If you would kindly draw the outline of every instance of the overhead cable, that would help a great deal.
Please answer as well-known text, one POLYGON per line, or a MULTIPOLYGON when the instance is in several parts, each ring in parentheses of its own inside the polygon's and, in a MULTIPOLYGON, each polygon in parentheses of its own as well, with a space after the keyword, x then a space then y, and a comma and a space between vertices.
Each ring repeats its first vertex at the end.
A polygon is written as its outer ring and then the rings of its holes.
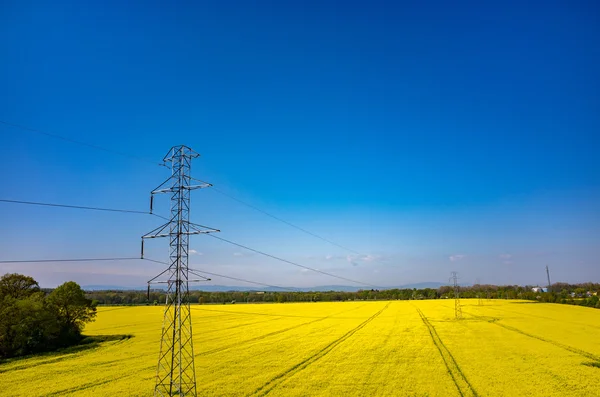
MULTIPOLYGON (((285 287, 268 284, 244 279, 231 276, 228 276, 207 271, 199 269, 187 269, 192 273, 194 272, 211 275, 213 276, 252 284, 269 287, 278 289, 289 290, 301 290, 293 287, 285 287)), ((161 261, 150 259, 145 257, 144 260, 166 265, 170 265, 169 263, 161 261)), ((163 272, 164 274, 168 269, 163 272)))
POLYGON ((242 204, 274 219, 298 230, 304 233, 319 239, 337 247, 353 253, 358 255, 362 255, 361 253, 354 250, 341 245, 337 243, 319 235, 294 224, 259 208, 233 196, 219 189, 212 185, 212 190, 242 204))
POLYGON ((286 287, 257 282, 244 279, 228 276, 206 271, 201 269, 191 269, 198 273, 210 275, 214 276, 233 280, 247 283, 279 289, 285 290, 300 291, 301 289, 293 287, 286 287))
MULTIPOLYGON (((304 233, 347 251, 357 255, 365 255, 350 248, 344 246, 333 241, 294 224, 270 213, 244 201, 229 194, 213 186, 212 189, 218 193, 274 219, 298 230, 304 233)), ((76 144, 119 155, 132 158, 137 160, 156 165, 164 166, 164 164, 155 162, 148 159, 126 153, 119 152, 111 149, 105 148, 100 146, 79 141, 56 134, 50 133, 29 127, 0 120, 0 123, 9 126, 37 133, 59 139, 76 144)))
POLYGON ((151 214, 147 211, 142 211, 121 209, 107 208, 98 207, 80 206, 64 204, 37 202, 4 199, 0 199, 0 202, 12 203, 21 204, 31 205, 46 206, 67 208, 80 209, 86 210, 105 211, 127 213, 151 214))
POLYGON ((83 262, 102 261, 106 261, 129 260, 139 260, 139 257, 115 257, 113 258, 94 258, 62 259, 46 259, 24 260, 0 260, 0 263, 4 264, 11 263, 32 263, 55 262, 83 262))
POLYGON ((305 269, 325 275, 336 278, 342 280, 375 288, 379 289, 383 289, 383 287, 378 286, 344 277, 340 276, 317 269, 296 263, 255 249, 249 247, 217 236, 212 234, 207 234, 209 236, 228 243, 239 247, 256 253, 288 264, 305 269))
POLYGON ((56 134, 47 132, 37 129, 32 128, 18 124, 7 122, 0 119, 0 124, 3 124, 12 127, 47 136, 69 142, 75 144, 111 153, 125 157, 127 157, 155 165, 159 165, 162 166, 163 164, 155 162, 145 158, 131 154, 127 153, 120 152, 115 150, 106 148, 101 146, 80 141, 66 137, 56 134))

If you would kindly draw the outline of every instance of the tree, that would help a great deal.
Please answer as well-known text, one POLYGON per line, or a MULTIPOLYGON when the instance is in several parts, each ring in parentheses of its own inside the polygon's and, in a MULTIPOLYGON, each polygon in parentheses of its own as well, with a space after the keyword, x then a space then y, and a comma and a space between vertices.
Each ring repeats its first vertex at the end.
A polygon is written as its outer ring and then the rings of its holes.
POLYGON ((60 345, 60 328, 53 313, 47 309, 44 293, 38 292, 25 299, 16 301, 16 314, 13 324, 14 338, 12 341, 14 351, 13 355, 23 355, 40 352, 46 350, 55 348, 60 345))
MULTIPOLYGON (((5 294, 0 301, 0 357, 9 357, 30 354, 58 347, 60 342, 60 330, 56 316, 47 306, 44 292, 35 292, 16 300, 12 293, 5 294)), ((12 277, 13 280, 18 278, 12 277)))
POLYGON ((18 317, 17 300, 7 294, 0 302, 0 357, 8 357, 13 355, 14 347, 14 340, 16 336, 16 331, 14 330, 14 326, 18 317))
POLYGON ((84 292, 77 283, 71 281, 63 284, 58 287, 46 298, 49 305, 56 313, 64 336, 69 339, 79 338, 85 323, 94 321, 96 314, 96 308, 92 301, 86 298, 84 292))
POLYGON ((35 293, 40 291, 39 284, 31 277, 15 273, 11 274, 6 274, 0 278, 0 300, 7 296, 16 299, 21 299, 26 298, 35 293))

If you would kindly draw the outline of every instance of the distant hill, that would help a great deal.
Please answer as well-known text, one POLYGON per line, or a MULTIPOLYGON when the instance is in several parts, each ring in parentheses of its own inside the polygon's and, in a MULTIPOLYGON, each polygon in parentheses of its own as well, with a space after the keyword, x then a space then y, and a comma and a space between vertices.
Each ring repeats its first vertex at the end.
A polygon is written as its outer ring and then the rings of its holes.
POLYGON ((112 290, 125 291, 130 290, 128 291, 135 290, 142 290, 148 287, 130 287, 126 286, 106 285, 84 285, 80 287, 83 288, 81 289, 88 291, 98 291, 103 290, 101 291, 112 290))
MULTIPOLYGON (((203 286, 191 286, 190 289, 211 292, 238 291, 267 291, 272 292, 285 291, 281 289, 269 287, 262 288, 258 287, 232 286, 215 285, 207 285, 203 286)), ((321 286, 296 288, 291 286, 289 290, 295 291, 312 292, 334 291, 347 292, 355 292, 359 290, 372 289, 368 287, 352 286, 340 285, 325 285, 321 286)), ((97 285, 86 285, 81 287, 88 291, 112 290, 121 291, 134 291, 145 290, 147 286, 135 286, 97 285)), ((419 289, 430 288, 435 289, 447 284, 436 282, 423 282, 419 283, 388 287, 383 289, 419 289)), ((159 289, 154 284, 151 289, 159 289)))
POLYGON ((446 286, 450 284, 449 283, 429 282, 420 282, 422 283, 418 283, 403 285, 395 288, 401 289, 405 289, 409 288, 411 289, 415 288, 418 289, 422 289, 429 288, 436 289, 442 286, 446 286))

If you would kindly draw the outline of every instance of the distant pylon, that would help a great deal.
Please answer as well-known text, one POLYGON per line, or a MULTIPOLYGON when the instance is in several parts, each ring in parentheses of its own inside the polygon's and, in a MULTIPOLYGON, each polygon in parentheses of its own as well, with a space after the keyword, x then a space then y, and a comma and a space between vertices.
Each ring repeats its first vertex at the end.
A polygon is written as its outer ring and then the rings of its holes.
POLYGON ((546 265, 546 269, 548 285, 547 291, 550 292, 551 292, 551 284, 549 271, 549 267, 547 266, 546 265))
POLYGON ((451 271, 451 276, 450 280, 453 281, 454 292, 455 306, 455 318, 457 319, 461 319, 462 317, 462 310, 460 301, 459 290, 457 271, 453 271, 452 273, 451 271))
POLYGON ((162 274, 167 275, 167 280, 154 282, 167 284, 166 302, 162 330, 160 350, 154 392, 155 396, 197 396, 195 370, 188 282, 205 280, 189 280, 188 258, 189 246, 189 235, 216 232, 220 231, 189 222, 190 200, 191 190, 212 186, 190 177, 191 160, 200 156, 188 146, 173 146, 162 161, 170 163, 172 176, 151 192, 150 213, 152 213, 154 193, 171 193, 171 209, 170 218, 168 222, 142 237, 142 259, 144 255, 144 238, 170 237, 169 266, 162 274), (192 181, 199 183, 192 185, 192 181))

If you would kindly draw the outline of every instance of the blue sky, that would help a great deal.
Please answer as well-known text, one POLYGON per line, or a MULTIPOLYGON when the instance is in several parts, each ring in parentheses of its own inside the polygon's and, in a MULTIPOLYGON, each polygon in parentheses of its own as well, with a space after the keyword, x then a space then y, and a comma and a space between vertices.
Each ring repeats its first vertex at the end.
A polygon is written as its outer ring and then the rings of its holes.
MULTIPOLYGON (((304 234, 210 190, 194 192, 192 221, 222 229, 222 237, 319 269, 382 286, 445 280, 457 269, 464 283, 544 283, 544 266, 550 266, 554 281, 600 281, 600 159, 600 84, 599 7, 593 2, 546 2, 543 7, 512 2, 338 2, 239 2, 138 4, 67 2, 54 3, 5 1, 0 4, 0 119, 157 161, 174 145, 187 144, 203 155, 194 164, 193 175, 242 200, 363 254, 358 256, 304 234)), ((0 124, 0 198, 146 210, 149 191, 169 176, 164 168, 0 124)), ((0 204, 0 260, 69 257, 137 256, 140 236, 158 226, 159 219, 143 215, 99 213, 0 204)), ((201 235, 192 239, 192 265, 214 272, 279 285, 305 286, 343 283, 250 253, 201 235)), ((0 271, 30 274, 47 287, 72 279, 83 284, 139 285, 161 270, 161 265, 132 261, 119 263, 73 263, 0 265, 0 271)), ((152 257, 165 260, 168 241, 153 241, 149 248, 152 257)), ((165 196, 156 205, 166 213, 169 203, 165 196)), ((215 278, 215 284, 237 284, 215 278)))

